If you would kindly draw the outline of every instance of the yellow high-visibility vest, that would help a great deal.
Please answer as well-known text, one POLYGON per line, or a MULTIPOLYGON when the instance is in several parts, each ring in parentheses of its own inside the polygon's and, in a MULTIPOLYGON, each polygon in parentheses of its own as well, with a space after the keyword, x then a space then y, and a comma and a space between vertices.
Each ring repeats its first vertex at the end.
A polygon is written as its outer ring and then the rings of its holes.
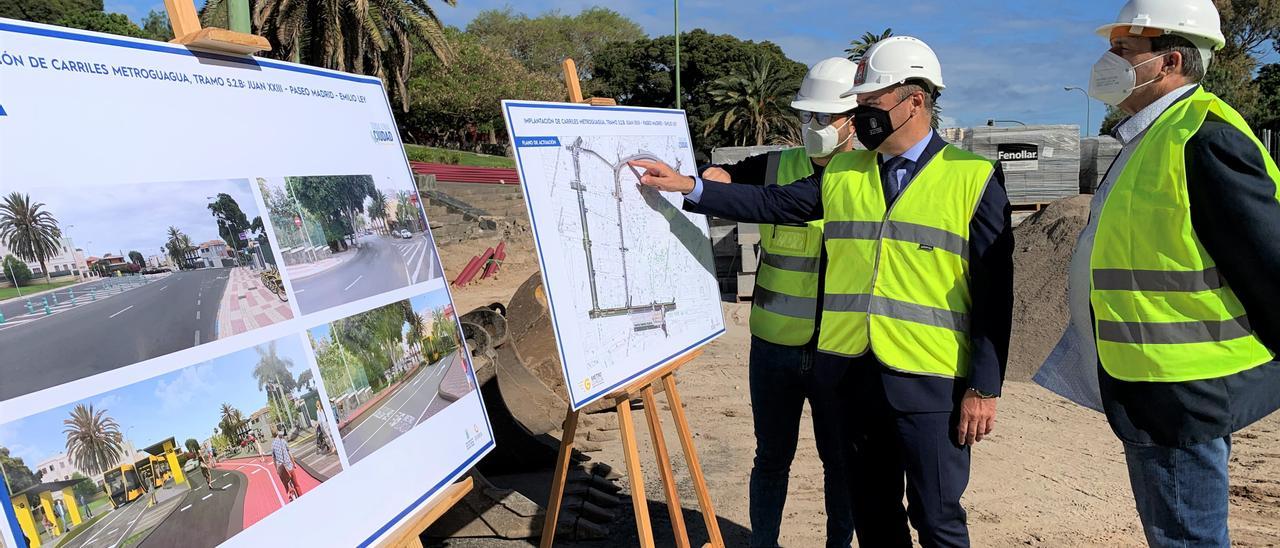
POLYGON ((853 151, 836 155, 825 171, 822 190, 825 220, 824 233, 828 261, 818 351, 845 356, 860 356, 870 349, 881 363, 892 369, 917 374, 946 377, 967 377, 971 354, 969 315, 971 308, 969 260, 969 226, 995 167, 993 162, 948 144, 924 165, 891 207, 887 208, 875 151, 853 151))
MULTIPOLYGON (((760 262, 757 272, 750 318, 751 334, 772 343, 789 346, 800 346, 809 342, 813 336, 818 305, 818 284, 822 243, 822 220, 817 220, 798 226, 760 224, 761 248, 760 262)), ((766 184, 790 184, 813 174, 812 164, 803 147, 769 152, 766 184)))
POLYGON ((1241 116, 1217 97, 1201 88, 1165 111, 1151 126, 1124 167, 1101 208, 1090 261, 1091 275, 1090 300, 1094 315, 1095 336, 1100 363, 1111 377, 1127 381, 1177 382, 1224 377, 1274 360, 1274 355, 1250 328, 1246 312, 1196 235, 1191 221, 1183 150, 1210 113, 1240 130, 1257 144, 1271 179, 1280 190, 1280 171, 1241 116))

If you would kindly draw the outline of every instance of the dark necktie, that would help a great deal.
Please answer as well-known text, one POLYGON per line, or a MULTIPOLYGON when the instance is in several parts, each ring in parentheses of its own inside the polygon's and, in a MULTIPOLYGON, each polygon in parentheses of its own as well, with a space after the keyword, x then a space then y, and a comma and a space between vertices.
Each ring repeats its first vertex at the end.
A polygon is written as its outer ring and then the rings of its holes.
POLYGON ((886 200, 886 204, 894 202, 907 182, 909 182, 914 173, 915 162, 899 155, 884 162, 883 171, 883 177, 886 200), (905 170, 900 179, 895 176, 898 170, 905 170))

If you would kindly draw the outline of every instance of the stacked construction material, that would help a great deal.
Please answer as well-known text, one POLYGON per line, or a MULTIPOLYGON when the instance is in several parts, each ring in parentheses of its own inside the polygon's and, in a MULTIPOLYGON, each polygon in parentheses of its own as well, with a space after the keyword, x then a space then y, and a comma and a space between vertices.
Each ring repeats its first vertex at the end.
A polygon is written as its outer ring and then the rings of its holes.
POLYGON ((1111 164, 1118 155, 1122 147, 1119 141, 1109 136, 1102 136, 1098 137, 1088 137, 1081 140, 1080 192, 1086 194, 1093 194, 1097 189, 1111 164))
POLYGON ((711 156, 711 160, 712 164, 719 165, 736 164, 746 158, 760 154, 782 149, 787 147, 771 145, 764 146, 724 147, 713 149, 711 156))
POLYGON ((1075 125, 1041 125, 1035 126, 1001 127, 980 126, 973 128, 964 138, 964 148, 990 159, 1000 161, 1002 165, 1010 201, 1014 204, 1040 204, 1080 194, 1079 178, 1081 153, 1079 127, 1075 125))

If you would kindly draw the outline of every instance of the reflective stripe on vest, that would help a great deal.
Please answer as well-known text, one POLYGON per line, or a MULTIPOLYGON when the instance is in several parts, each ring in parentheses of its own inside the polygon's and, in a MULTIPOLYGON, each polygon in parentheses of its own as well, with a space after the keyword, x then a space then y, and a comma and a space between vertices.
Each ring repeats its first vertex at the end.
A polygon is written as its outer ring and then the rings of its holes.
POLYGON ((1233 126, 1256 142, 1272 181, 1280 190, 1280 172, 1239 113, 1202 87, 1164 112, 1144 135, 1101 208, 1090 262, 1092 282, 1090 294, 1099 359, 1110 376, 1127 381, 1173 382, 1219 378, 1272 361, 1275 355, 1253 334, 1246 312, 1196 235, 1191 220, 1187 189, 1184 147, 1210 114, 1233 126))
POLYGON ((887 210, 875 152, 857 151, 837 155, 828 166, 823 178, 824 234, 828 260, 818 350, 831 354, 857 356, 872 350, 880 362, 893 369, 918 374, 948 377, 967 376, 970 356, 969 226, 995 165, 990 161, 948 145, 923 166, 892 206, 887 210))
MULTIPOLYGON (((759 224, 761 239, 760 263, 757 270, 750 324, 752 334, 773 343, 790 346, 804 345, 812 339, 818 307, 818 283, 822 238, 822 221, 814 221, 801 226, 759 224)), ((813 174, 812 163, 802 147, 770 152, 767 159, 766 184, 786 185, 813 174)))

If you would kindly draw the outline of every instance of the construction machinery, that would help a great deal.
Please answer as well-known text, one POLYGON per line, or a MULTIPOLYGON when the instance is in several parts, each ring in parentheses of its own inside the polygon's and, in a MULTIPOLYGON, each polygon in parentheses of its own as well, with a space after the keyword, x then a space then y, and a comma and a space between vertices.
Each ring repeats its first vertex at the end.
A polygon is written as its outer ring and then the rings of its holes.
MULTIPOLYGON (((559 445, 560 428, 569 407, 562 369, 540 273, 535 273, 518 288, 508 304, 495 303, 472 310, 459 318, 495 437, 496 449, 479 464, 473 474, 478 487, 426 532, 429 537, 478 537, 529 538, 540 534, 544 513, 537 501, 547 500, 552 470, 559 445)), ((557 537, 585 539, 606 537, 619 505, 617 475, 608 464, 590 462, 589 456, 575 452, 557 532, 557 537)), ((603 401, 586 408, 587 413, 613 408, 603 401)))

